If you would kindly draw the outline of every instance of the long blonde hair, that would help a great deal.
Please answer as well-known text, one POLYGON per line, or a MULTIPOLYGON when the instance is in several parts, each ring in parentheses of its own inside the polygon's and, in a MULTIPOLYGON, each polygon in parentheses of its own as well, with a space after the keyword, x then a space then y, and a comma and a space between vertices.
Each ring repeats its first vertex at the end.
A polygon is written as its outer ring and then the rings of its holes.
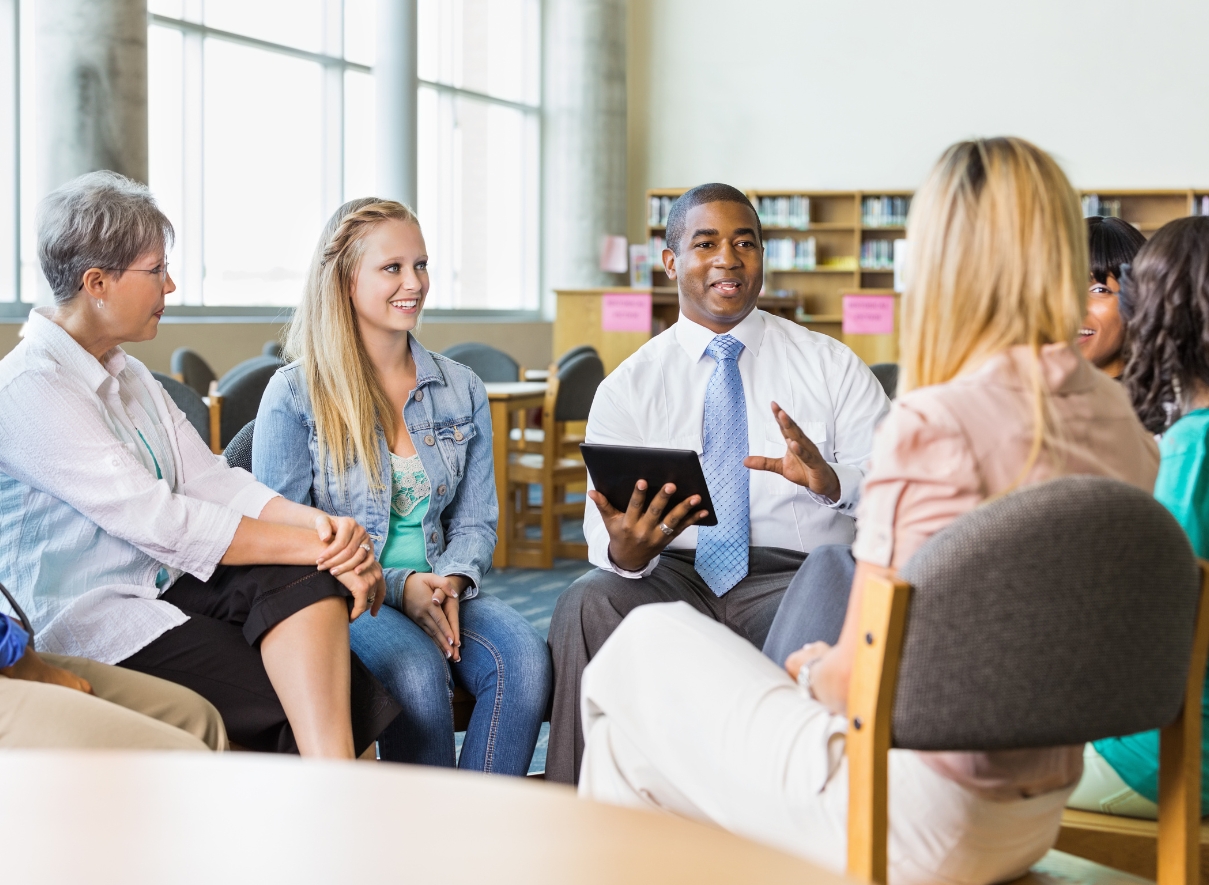
POLYGON ((1034 441, 1024 474, 1030 469, 1048 437, 1047 400, 1037 355, 1043 345, 1073 340, 1084 318, 1087 298, 1088 244, 1079 199, 1062 170, 1048 154, 1021 138, 1005 137, 960 142, 947 149, 913 199, 908 222, 909 260, 900 327, 900 392, 948 381, 991 356, 1016 345, 1027 345, 1033 352, 1031 379, 1034 395, 1034 441))
POLYGON ((350 201, 339 208, 327 222, 314 253, 300 303, 286 331, 284 347, 286 358, 301 360, 316 425, 319 464, 326 465, 329 453, 340 483, 347 468, 356 461, 364 465, 372 488, 383 487, 381 458, 377 431, 380 426, 391 440, 396 432, 398 420, 364 348, 352 300, 357 270, 365 251, 365 237, 377 226, 389 219, 420 224, 411 209, 401 203, 371 197, 350 201))

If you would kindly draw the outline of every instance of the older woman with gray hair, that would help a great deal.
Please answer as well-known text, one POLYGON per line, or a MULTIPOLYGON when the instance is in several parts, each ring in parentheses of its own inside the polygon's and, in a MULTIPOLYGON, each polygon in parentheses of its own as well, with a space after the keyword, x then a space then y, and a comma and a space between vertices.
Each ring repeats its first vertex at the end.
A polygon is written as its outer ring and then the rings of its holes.
POLYGON ((382 575, 363 527, 287 500, 213 454, 142 363, 123 352, 121 344, 153 339, 173 285, 166 259, 174 231, 146 187, 109 171, 80 176, 46 197, 39 208, 38 249, 41 266, 54 294, 54 306, 31 310, 23 341, 0 362, 0 578, 28 612, 41 650, 90 658, 164 678, 192 688, 219 708, 233 742, 251 749, 350 758, 369 746, 400 709, 349 650, 348 623, 367 610, 375 616, 384 596, 382 575))

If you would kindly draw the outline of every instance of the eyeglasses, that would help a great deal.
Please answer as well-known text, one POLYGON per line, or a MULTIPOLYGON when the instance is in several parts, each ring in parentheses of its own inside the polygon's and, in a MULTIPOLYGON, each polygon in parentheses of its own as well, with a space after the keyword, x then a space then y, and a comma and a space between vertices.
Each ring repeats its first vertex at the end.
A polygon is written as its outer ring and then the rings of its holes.
MULTIPOLYGON (((146 269, 129 267, 125 268, 97 268, 99 269, 117 273, 130 272, 138 272, 158 275, 162 284, 168 273, 169 262, 164 261, 163 264, 151 269, 146 269)), ((76 291, 81 291, 84 287, 84 283, 82 282, 76 291)))

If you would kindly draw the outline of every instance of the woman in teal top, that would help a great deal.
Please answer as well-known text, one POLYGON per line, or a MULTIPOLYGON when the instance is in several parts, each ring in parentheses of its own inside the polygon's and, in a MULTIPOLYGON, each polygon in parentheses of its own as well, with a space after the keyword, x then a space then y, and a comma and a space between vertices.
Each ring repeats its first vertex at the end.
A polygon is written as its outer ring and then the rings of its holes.
POLYGON ((285 351, 295 360, 275 373, 260 402, 253 441, 253 473, 285 498, 355 519, 365 527, 384 573, 385 603, 370 626, 350 627, 350 646, 404 709, 378 740, 383 760, 446 766, 517 776, 527 774, 551 690, 552 667, 546 642, 518 611, 480 590, 496 544, 497 505, 489 402, 481 380, 468 368, 424 348, 414 335, 429 287, 426 246, 418 220, 406 205, 365 197, 345 204, 332 216, 320 238, 299 306, 291 322, 285 351), (460 751, 456 756, 451 689, 464 688, 476 701, 460 751))
MULTIPOLYGON (((1209 245, 1209 216, 1183 218, 1166 225, 1140 250, 1122 285, 1122 306, 1128 320, 1129 357, 1123 378, 1141 420, 1150 431, 1163 434, 1160 444, 1161 462, 1153 494, 1181 523, 1198 557, 1209 560, 1209 245)), ((1069 804, 1074 807, 1140 817, 1157 817, 1159 754, 1159 732, 1153 731, 1097 741, 1085 756, 1087 771, 1069 804)), ((1203 698, 1202 759, 1209 759, 1209 680, 1203 698)), ((1202 813, 1209 812, 1209 765, 1202 765, 1202 813)))

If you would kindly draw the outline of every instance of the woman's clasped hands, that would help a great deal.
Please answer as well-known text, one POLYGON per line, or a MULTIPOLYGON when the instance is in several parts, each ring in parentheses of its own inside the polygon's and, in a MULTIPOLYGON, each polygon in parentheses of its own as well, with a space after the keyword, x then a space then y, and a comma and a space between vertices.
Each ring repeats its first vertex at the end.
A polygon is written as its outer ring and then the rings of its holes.
POLYGON ((462 575, 443 576, 431 573, 413 572, 405 581, 403 597, 404 613, 423 629, 447 658, 455 662, 460 662, 459 601, 470 581, 462 575))
POLYGON ((354 620, 367 610, 376 617, 385 597, 385 584, 382 569, 374 556, 372 543, 366 530, 352 518, 323 514, 315 518, 315 525, 320 541, 327 544, 316 563, 319 571, 328 571, 354 595, 354 605, 350 613, 350 621, 354 620))

